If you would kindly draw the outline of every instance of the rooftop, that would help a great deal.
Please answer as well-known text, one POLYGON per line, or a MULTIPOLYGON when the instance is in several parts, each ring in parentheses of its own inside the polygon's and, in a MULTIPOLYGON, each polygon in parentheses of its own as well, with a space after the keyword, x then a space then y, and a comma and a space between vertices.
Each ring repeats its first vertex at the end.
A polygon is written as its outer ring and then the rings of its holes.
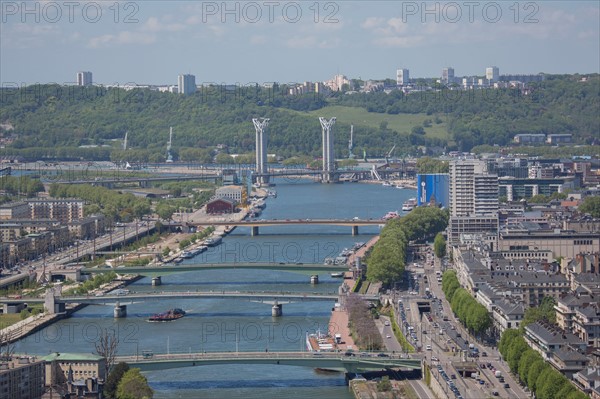
POLYGON ((86 361, 90 362, 99 361, 103 359, 103 357, 90 353, 63 353, 55 352, 43 357, 43 360, 47 362, 56 361, 86 361))

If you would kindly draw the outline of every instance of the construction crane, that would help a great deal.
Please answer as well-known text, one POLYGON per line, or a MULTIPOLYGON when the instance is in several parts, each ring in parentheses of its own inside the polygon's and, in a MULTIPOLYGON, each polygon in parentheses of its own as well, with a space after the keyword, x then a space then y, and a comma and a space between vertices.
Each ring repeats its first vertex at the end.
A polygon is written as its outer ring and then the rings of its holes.
POLYGON ((172 127, 170 127, 169 140, 167 144, 167 157, 166 162, 168 163, 172 163, 173 161, 171 152, 172 144, 172 134, 173 130, 172 127))
POLYGON ((389 159, 392 155, 392 154, 396 147, 396 145, 394 144, 390 151, 386 154, 385 159, 387 165, 389 163, 389 159))
POLYGON ((352 151, 353 149, 353 125, 351 125, 350 136, 349 142, 348 145, 349 155, 349 159, 354 159, 355 157, 352 151))

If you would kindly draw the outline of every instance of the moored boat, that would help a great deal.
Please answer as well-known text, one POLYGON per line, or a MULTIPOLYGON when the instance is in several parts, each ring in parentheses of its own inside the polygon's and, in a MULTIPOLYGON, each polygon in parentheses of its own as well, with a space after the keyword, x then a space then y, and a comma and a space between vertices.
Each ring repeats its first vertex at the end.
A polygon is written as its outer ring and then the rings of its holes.
POLYGON ((331 277, 336 278, 340 278, 344 277, 344 272, 333 272, 329 275, 331 275, 331 277))

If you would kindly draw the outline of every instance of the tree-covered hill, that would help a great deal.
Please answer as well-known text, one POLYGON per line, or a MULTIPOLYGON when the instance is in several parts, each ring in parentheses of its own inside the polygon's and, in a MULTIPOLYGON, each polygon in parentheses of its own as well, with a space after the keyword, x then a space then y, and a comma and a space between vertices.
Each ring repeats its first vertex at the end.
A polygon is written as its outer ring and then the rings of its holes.
POLYGON ((420 145, 466 150, 481 144, 507 144, 516 133, 573 133, 577 142, 590 143, 600 136, 600 79, 596 74, 583 81, 579 75, 568 76, 552 76, 533 86, 530 94, 507 90, 481 90, 473 92, 455 92, 441 91, 404 95, 400 92, 345 95, 337 92, 327 97, 315 93, 298 96, 287 95, 288 87, 276 85, 272 88, 215 86, 203 88, 193 95, 187 96, 141 89, 127 91, 117 88, 40 85, 17 89, 7 88, 0 89, 0 124, 13 126, 13 130, 0 130, 0 136, 15 138, 13 142, 0 151, 0 155, 20 155, 32 159, 72 158, 145 160, 158 162, 164 161, 170 125, 174 129, 173 152, 177 160, 210 160, 212 148, 224 143, 229 153, 249 153, 253 151, 255 134, 251 118, 270 117, 268 151, 286 157, 299 154, 319 156, 321 151, 321 128, 315 113, 330 118, 342 109, 348 114, 353 107, 360 107, 356 114, 370 112, 364 124, 338 118, 336 126, 336 157, 346 157, 350 122, 355 124, 354 152, 361 155, 363 148, 369 155, 382 156, 395 144, 397 155, 416 154, 420 145), (128 133, 129 152, 125 156, 119 148, 126 131, 128 133), (402 114, 408 117, 390 124, 386 123, 390 116, 402 114), (408 126, 418 120, 422 125, 408 126), (440 134, 445 127, 449 134, 440 134), (407 116, 421 114, 417 119, 407 116))

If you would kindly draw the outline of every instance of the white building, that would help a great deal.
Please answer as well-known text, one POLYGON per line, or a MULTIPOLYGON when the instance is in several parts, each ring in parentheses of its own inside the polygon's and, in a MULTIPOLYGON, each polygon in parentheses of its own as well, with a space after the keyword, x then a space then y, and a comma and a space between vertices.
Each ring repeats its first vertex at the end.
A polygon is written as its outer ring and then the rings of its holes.
POLYGON ((91 86, 93 82, 92 81, 92 73, 88 71, 77 72, 77 85, 80 86, 91 86))
POLYGON ((488 173, 488 167, 486 161, 469 159, 450 161, 449 180, 449 208, 450 212, 449 235, 451 244, 458 244, 461 234, 498 233, 498 175, 488 173))
POLYGON ((454 83, 454 78, 455 80, 454 73, 454 68, 450 67, 447 67, 442 69, 441 83, 444 84, 449 84, 454 83))
POLYGON ((495 66, 490 67, 486 68, 486 78, 489 82, 493 83, 494 82, 498 82, 500 77, 499 72, 499 68, 495 66))
POLYGON ((178 75, 178 93, 187 95, 192 94, 196 92, 196 87, 195 76, 190 74, 183 75, 178 75))
POLYGON ((397 85, 400 86, 408 85, 410 82, 409 70, 404 68, 402 69, 397 69, 397 75, 396 73, 397 81, 397 85))

